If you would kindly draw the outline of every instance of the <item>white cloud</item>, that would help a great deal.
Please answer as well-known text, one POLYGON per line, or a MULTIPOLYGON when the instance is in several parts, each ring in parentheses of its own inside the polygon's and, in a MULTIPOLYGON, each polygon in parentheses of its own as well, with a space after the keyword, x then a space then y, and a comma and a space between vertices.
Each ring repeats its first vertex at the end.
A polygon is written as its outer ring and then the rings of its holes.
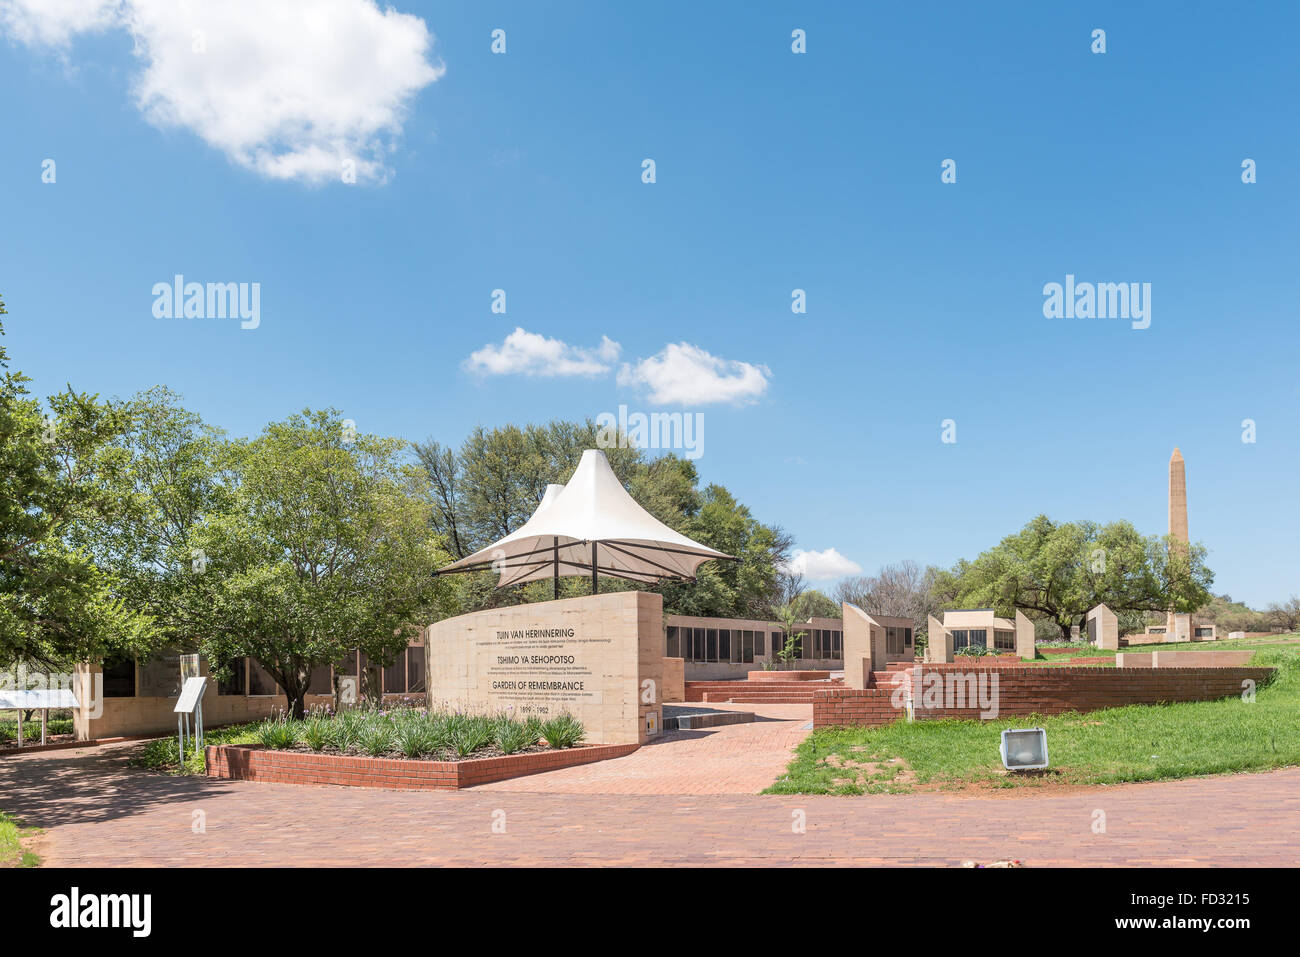
POLYGON ((118 21, 121 13, 121 0, 0 0, 0 25, 21 42, 29 46, 66 46, 74 34, 103 29, 118 21))
POLYGON ((798 549, 794 551, 788 566, 789 570, 802 575, 811 580, 827 580, 861 573, 862 569, 858 564, 845 557, 834 548, 829 548, 823 551, 814 551, 798 549))
POLYGON ((582 348, 516 327, 500 345, 489 344, 471 354, 464 364, 468 371, 492 375, 519 374, 548 377, 569 376, 593 376, 608 372, 621 351, 621 346, 604 335, 595 350, 582 348))
POLYGON ((618 375, 619 385, 649 387, 651 401, 660 404, 699 405, 714 403, 744 403, 754 401, 766 391, 771 371, 766 366, 719 358, 697 346, 682 342, 669 344, 657 355, 639 360, 634 364, 624 364, 618 375))
POLYGON ((341 180, 346 164, 351 164, 358 181, 384 181, 389 173, 383 158, 401 131, 414 94, 444 74, 445 68, 427 58, 434 39, 421 18, 378 7, 373 0, 226 0, 210 3, 169 0, 0 0, 0 22, 15 38, 30 45, 65 46, 72 35, 115 26, 130 33, 141 68, 132 85, 137 107, 158 127, 188 129, 236 163, 269 178, 320 182, 341 180))

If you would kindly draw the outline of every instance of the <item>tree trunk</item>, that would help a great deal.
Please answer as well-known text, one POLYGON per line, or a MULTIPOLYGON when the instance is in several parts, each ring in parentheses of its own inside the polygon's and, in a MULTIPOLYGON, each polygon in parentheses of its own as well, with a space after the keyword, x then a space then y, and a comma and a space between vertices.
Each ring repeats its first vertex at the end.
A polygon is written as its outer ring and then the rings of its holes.
POLYGON ((310 672, 296 669, 291 672, 287 671, 281 675, 278 680, 286 695, 287 701, 287 716, 292 719, 299 720, 305 718, 305 697, 308 688, 310 672))
POLYGON ((379 709, 382 705, 381 667, 376 663, 368 661, 360 677, 362 695, 368 706, 379 709))
POLYGON ((305 704, 306 682, 293 682, 297 686, 292 688, 286 687, 285 690, 288 703, 288 717, 299 721, 305 717, 305 704))

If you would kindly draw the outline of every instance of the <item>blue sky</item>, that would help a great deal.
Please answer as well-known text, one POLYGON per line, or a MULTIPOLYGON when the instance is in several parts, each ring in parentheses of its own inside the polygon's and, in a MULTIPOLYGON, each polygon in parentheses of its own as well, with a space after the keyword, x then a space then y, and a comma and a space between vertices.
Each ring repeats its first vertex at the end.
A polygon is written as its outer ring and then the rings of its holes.
POLYGON ((1208 545, 1217 590, 1259 606, 1297 591, 1297 332, 1300 133, 1295 122, 1297 12, 1275 5, 1151 4, 847 5, 412 3, 383 19, 366 0, 318 0, 315 30, 301 24, 302 0, 232 1, 222 14, 179 14, 160 0, 121 0, 0 1, 1 289, 8 306, 6 347, 42 393, 66 383, 113 396, 165 382, 211 422, 243 435, 306 406, 334 405, 366 431, 458 444, 473 426, 664 409, 704 413, 702 471, 814 553, 832 549, 868 572, 902 557, 939 565, 976 554, 1042 511, 1060 520, 1128 518, 1147 534, 1166 531, 1166 463, 1175 444, 1187 457, 1191 537, 1208 545), (260 282, 262 323, 154 318, 152 287, 180 273, 193 282, 260 282), (1043 287, 1070 274, 1082 281, 1151 283, 1151 323, 1043 317, 1043 287), (465 362, 489 346, 501 369, 544 371, 474 372, 465 362), (516 327, 542 348, 501 352, 516 327), (339 158, 359 162, 357 184, 332 174, 339 158), (305 98, 276 98, 286 70, 305 98), (807 314, 791 313, 792 289, 807 290, 807 314), (506 314, 491 312, 492 289, 506 290, 506 314), (807 53, 791 52, 793 29, 806 30, 807 53), (491 53, 492 30, 506 31, 506 54, 491 53), (957 183, 939 181, 944 159, 956 161, 957 183), (957 442, 941 442, 942 420, 955 419, 957 442), (1256 161, 1258 182, 1242 183, 1243 159, 1256 161), (1106 53, 1090 52, 1095 28, 1106 30, 1106 53), (642 183, 643 159, 656 161, 656 183, 642 183), (1242 442, 1242 420, 1255 420, 1257 441, 1242 442), (56 161, 56 182, 42 183, 43 160, 56 161), (206 49, 178 52, 200 30, 206 49))

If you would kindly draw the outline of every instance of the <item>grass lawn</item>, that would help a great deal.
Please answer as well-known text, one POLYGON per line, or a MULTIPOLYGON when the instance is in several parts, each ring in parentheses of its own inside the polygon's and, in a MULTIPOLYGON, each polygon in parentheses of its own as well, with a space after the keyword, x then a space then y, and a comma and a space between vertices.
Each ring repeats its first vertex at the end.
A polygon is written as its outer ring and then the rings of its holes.
POLYGON ((986 722, 951 720, 895 723, 876 728, 830 728, 815 730, 798 748, 786 772, 765 793, 861 794, 906 792, 920 788, 956 789, 981 782, 994 787, 1042 786, 1046 783, 1097 784, 1157 780, 1300 765, 1300 646, 1276 647, 1256 654, 1252 664, 1279 668, 1275 681, 1259 690, 1253 703, 1235 697, 1218 701, 1129 706, 1087 713, 1048 717, 1018 716, 986 722), (1046 729, 1051 770, 1040 776, 1012 776, 1002 769, 999 753, 1000 731, 1021 726, 1046 729))
POLYGON ((1242 650, 1263 651, 1300 647, 1300 634, 1293 633, 1262 638, 1232 639, 1223 639, 1212 641, 1165 643, 1131 645, 1122 651, 1140 653, 1158 651, 1196 652, 1209 651, 1238 651, 1242 650))
POLYGON ((1256 652, 1285 648, 1300 648, 1300 633, 1263 638, 1243 639, 1225 639, 1210 641, 1131 645, 1118 651, 1096 648, 1090 644, 1082 643, 1066 646, 1046 646, 1059 648, 1070 647, 1072 654, 1044 655, 1042 645, 1039 649, 1039 657, 1023 663, 1043 667, 1114 667, 1114 661, 1093 665, 1071 666, 1068 659, 1072 656, 1092 658, 1103 657, 1113 659, 1117 653, 1148 653, 1156 651, 1173 652, 1249 651, 1256 652))
MULTIPOLYGON (((207 771, 202 753, 195 754, 193 743, 188 741, 184 765, 179 762, 177 734, 147 741, 132 762, 137 766, 172 774, 203 776, 207 771)), ((256 731, 261 721, 212 729, 204 729, 204 745, 235 744, 251 744, 258 740, 256 731)))
POLYGON ((22 838, 39 833, 38 829, 22 828, 16 820, 0 810, 0 868, 13 867, 38 867, 41 859, 35 854, 22 848, 22 838))

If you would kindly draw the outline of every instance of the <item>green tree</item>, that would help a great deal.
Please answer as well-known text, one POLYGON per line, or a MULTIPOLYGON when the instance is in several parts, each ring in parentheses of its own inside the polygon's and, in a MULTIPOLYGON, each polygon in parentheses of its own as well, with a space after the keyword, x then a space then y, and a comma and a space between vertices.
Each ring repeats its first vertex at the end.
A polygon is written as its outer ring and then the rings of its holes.
POLYGON ((802 593, 796 601, 795 606, 796 613, 800 619, 805 620, 813 617, 836 618, 841 617, 841 607, 831 599, 819 590, 812 589, 802 593))
POLYGON ((651 587, 664 596, 665 614, 749 618, 762 616, 778 589, 778 570, 786 561, 790 545, 789 537, 779 528, 762 524, 724 486, 712 484, 701 494, 698 512, 679 516, 674 522, 659 516, 665 523, 702 544, 736 557, 735 562, 707 562, 701 565, 694 583, 665 581, 651 587))
MULTIPOLYGON (((26 375, 10 369, 8 353, 0 344, 0 667, 23 661, 48 669, 66 668, 72 661, 145 646, 152 636, 148 619, 129 607, 118 594, 113 581, 72 538, 71 531, 77 522, 111 515, 114 503, 102 486, 94 466, 98 453, 126 428, 126 416, 118 406, 69 388, 49 399, 46 407, 29 395, 26 375)), ((0 316, 7 313, 0 299, 0 316)))
POLYGON ((215 662, 247 654, 261 664, 286 693, 293 716, 303 715, 303 701, 313 669, 339 661, 349 649, 358 648, 379 666, 390 664, 426 622, 446 615, 452 588, 431 573, 450 559, 431 527, 430 505, 420 469, 403 461, 406 442, 397 439, 349 434, 335 410, 308 411, 267 427, 257 439, 226 444, 222 464, 229 479, 229 503, 223 511, 208 516, 188 540, 207 557, 198 601, 191 603, 190 616, 200 624, 200 650, 215 662))
POLYGON ((1205 548, 1198 544, 1185 547, 1166 538, 1141 535, 1125 520, 1103 525, 1090 522, 1055 523, 1042 514, 972 561, 960 561, 952 570, 938 574, 934 587, 939 593, 956 596, 954 604, 966 607, 994 607, 1001 615, 1010 616, 1017 607, 1054 622, 1066 638, 1074 624, 1085 630, 1087 611, 1101 602, 1118 614, 1169 610, 1191 613, 1209 601, 1213 574, 1204 564, 1205 548))
POLYGON ((179 396, 160 385, 136 396, 123 405, 129 426, 98 452, 96 463, 98 479, 115 504, 111 512, 77 524, 73 538, 93 557, 97 566, 112 572, 117 592, 129 606, 148 615, 153 622, 156 644, 192 647, 196 641, 195 623, 186 616, 203 589, 198 577, 206 572, 206 555, 190 539, 208 515, 222 511, 230 499, 219 465, 224 435, 181 406, 179 396))
MULTIPOLYGON (((1271 603, 1263 615, 1264 621, 1271 625, 1289 632, 1300 629, 1300 598, 1292 594, 1286 601, 1279 603, 1271 603)), ((1267 630, 1262 627, 1247 629, 1247 625, 1260 625, 1259 621, 1252 620, 1238 623, 1240 627, 1232 630, 1267 630)))

